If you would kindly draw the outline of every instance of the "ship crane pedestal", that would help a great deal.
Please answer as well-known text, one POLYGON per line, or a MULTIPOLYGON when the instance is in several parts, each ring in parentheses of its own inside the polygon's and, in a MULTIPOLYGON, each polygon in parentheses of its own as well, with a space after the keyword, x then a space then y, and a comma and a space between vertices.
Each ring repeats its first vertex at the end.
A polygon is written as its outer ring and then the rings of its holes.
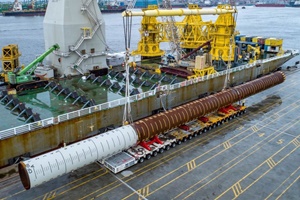
POLYGON ((66 0, 62 1, 49 1, 44 20, 44 28, 45 48, 47 48, 55 42, 61 47, 59 51, 49 57, 48 62, 55 67, 60 75, 75 75, 87 73, 96 68, 107 68, 106 59, 106 45, 104 21, 101 13, 99 9, 93 9, 98 7, 97 0, 91 0, 77 1, 71 0, 66 0))

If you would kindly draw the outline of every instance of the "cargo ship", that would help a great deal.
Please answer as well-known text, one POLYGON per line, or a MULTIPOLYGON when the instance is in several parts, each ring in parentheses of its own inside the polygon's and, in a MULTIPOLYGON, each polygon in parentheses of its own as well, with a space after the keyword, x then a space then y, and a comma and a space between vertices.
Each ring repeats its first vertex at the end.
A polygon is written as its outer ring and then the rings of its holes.
POLYGON ((162 7, 164 3, 168 3, 171 5, 168 7, 173 8, 187 8, 188 4, 189 4, 187 0, 173 0, 165 2, 161 0, 157 1, 158 0, 150 0, 146 1, 140 0, 135 0, 137 1, 132 1, 132 4, 134 8, 146 8, 150 5, 158 5, 158 7, 162 7))
POLYGON ((47 4, 48 3, 44 1, 42 2, 36 2, 36 0, 31 0, 30 4, 28 5, 23 5, 17 0, 15 0, 13 4, 12 3, 12 8, 9 10, 3 10, 2 13, 3 16, 44 16, 46 11, 47 4), (27 8, 24 8, 25 7, 27 8))
POLYGON ((183 1, 178 0, 176 1, 171 1, 171 4, 172 8, 187 8, 188 4, 188 2, 183 0, 183 1))
POLYGON ((291 0, 287 6, 290 7, 300 7, 300 0, 291 0))
POLYGON ((198 4, 199 7, 211 7, 216 6, 216 4, 209 0, 206 0, 202 2, 200 1, 198 4))
POLYGON ((21 11, 3 11, 2 14, 4 16, 44 16, 46 11, 47 10, 23 10, 21 11))
POLYGON ((112 13, 121 12, 125 11, 127 7, 124 3, 125 2, 115 1, 99 1, 99 6, 101 13, 112 13))
POLYGON ((269 1, 265 2, 259 2, 255 3, 255 7, 284 7, 286 6, 284 2, 272 2, 274 1, 268 2, 269 1))
MULTIPOLYGON (((0 10, 3 16, 44 16, 47 8, 48 1, 45 0, 41 1, 31 0, 29 4, 27 3, 23 3, 23 4, 17 0, 16 0, 11 4, 3 4, 3 8, 0 10)), ((99 1, 98 4, 101 11, 101 13, 114 13, 121 12, 125 11, 127 7, 128 6, 123 3, 125 2, 115 1, 99 1)))
MULTIPOLYGON (((3 167, 61 147, 68 147, 65 152, 74 153, 72 144, 79 141, 76 145, 79 149, 82 144, 89 146, 95 141, 102 145, 105 158, 115 156, 123 150, 138 142, 141 147, 146 149, 154 143, 160 143, 164 138, 157 138, 157 134, 177 127, 186 131, 179 134, 182 139, 178 140, 173 134, 164 141, 170 142, 170 147, 174 141, 179 142, 188 138, 183 136, 192 124, 182 125, 196 117, 203 121, 194 125, 204 131, 220 124, 224 121, 242 114, 244 107, 240 105, 227 105, 280 83, 286 78, 280 72, 269 74, 279 70, 281 65, 300 53, 295 50, 282 50, 283 40, 278 38, 267 38, 237 34, 235 30, 235 15, 238 11, 229 5, 220 5, 215 9, 200 10, 197 5, 189 5, 189 9, 179 9, 159 11, 156 6, 150 6, 142 11, 123 12, 124 17, 142 17, 141 39, 136 50, 124 52, 117 54, 105 54, 104 21, 95 1, 77 2, 67 0, 49 2, 44 21, 45 45, 46 51, 27 66, 19 66, 19 53, 17 45, 9 45, 2 48, 3 81, 9 86, 1 91, 0 107, 4 122, 1 126, 17 123, 0 131, 0 166, 3 167), (177 28, 182 33, 180 48, 167 33, 177 28), (167 23, 157 19, 163 16, 185 16, 182 22, 167 23), (160 48, 160 42, 172 41, 172 50, 181 54, 166 53, 160 48), (207 125, 210 113, 217 110, 224 110, 223 118, 212 116, 215 120, 212 124, 207 125), (204 22, 201 18, 202 14, 219 15, 215 22, 204 22), (53 13, 65 12, 70 17, 66 19, 53 13), (206 26, 213 26, 217 29, 207 29, 206 26), (131 124, 135 120, 136 130, 131 124), (204 30, 202 34, 194 30, 204 30), (182 56, 182 49, 187 53, 182 56), (93 136, 98 137, 89 140, 93 136)), ((21 178, 25 188, 29 189, 69 170, 59 171, 51 170, 46 178, 37 176, 35 181, 31 175, 33 163, 44 162, 39 156, 19 165, 21 178)), ((72 163, 77 167, 95 161, 95 157, 86 156, 86 161, 72 163)), ((130 19, 125 26, 127 41, 130 41, 130 19)), ((59 156, 52 152, 46 156, 59 156)), ((136 162, 135 158, 130 157, 132 164, 136 162)), ((49 157, 48 161, 54 161, 53 157, 49 157)))

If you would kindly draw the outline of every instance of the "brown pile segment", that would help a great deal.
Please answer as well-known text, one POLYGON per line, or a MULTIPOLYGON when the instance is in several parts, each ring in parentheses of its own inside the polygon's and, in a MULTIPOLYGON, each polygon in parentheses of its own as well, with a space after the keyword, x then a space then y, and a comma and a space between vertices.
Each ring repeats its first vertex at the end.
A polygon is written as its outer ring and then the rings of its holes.
POLYGON ((255 94, 281 83, 285 80, 285 76, 283 72, 275 72, 275 73, 262 77, 238 86, 229 89, 207 97, 197 100, 191 102, 162 113, 157 114, 135 122, 133 125, 138 134, 139 142, 147 140, 155 136, 175 128, 192 120, 193 120, 224 107, 255 94))

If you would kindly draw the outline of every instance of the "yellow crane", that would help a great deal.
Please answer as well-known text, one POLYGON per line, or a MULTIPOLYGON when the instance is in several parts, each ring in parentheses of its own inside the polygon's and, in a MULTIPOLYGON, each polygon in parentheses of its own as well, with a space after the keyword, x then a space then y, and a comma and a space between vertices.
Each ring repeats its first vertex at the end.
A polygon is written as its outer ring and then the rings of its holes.
MULTIPOLYGON (((166 23, 158 21, 157 17, 164 16, 184 16, 185 18, 180 22, 174 22, 179 31, 180 39, 182 48, 189 49, 194 49, 209 40, 211 40, 212 46, 211 52, 213 61, 221 59, 225 61, 233 60, 233 56, 229 57, 229 44, 235 29, 235 23, 234 14, 238 11, 229 5, 220 5, 216 8, 212 9, 201 9, 194 5, 195 6, 190 5, 188 9, 178 9, 166 10, 158 9, 157 6, 150 5, 148 8, 141 11, 123 12, 123 17, 142 16, 141 27, 140 31, 141 39, 138 44, 137 50, 132 51, 132 54, 139 54, 144 57, 153 57, 162 56, 165 52, 160 49, 160 42, 169 42, 166 31, 167 32, 166 23), (216 15, 220 15, 215 22, 203 22, 201 18, 202 15, 216 15)), ((231 48, 235 49, 235 43, 231 48)))

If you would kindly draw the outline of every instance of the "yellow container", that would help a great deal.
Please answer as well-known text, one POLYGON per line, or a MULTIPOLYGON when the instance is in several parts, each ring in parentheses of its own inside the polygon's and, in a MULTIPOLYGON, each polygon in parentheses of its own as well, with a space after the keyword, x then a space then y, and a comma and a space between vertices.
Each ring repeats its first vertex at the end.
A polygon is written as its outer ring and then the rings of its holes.
POLYGON ((265 45, 274 46, 282 46, 283 42, 283 39, 271 38, 267 38, 265 41, 265 45))
POLYGON ((254 37, 253 39, 252 37, 252 42, 257 43, 258 43, 259 39, 262 39, 262 37, 254 37))
POLYGON ((240 39, 240 41, 246 41, 246 36, 242 36, 240 39))

